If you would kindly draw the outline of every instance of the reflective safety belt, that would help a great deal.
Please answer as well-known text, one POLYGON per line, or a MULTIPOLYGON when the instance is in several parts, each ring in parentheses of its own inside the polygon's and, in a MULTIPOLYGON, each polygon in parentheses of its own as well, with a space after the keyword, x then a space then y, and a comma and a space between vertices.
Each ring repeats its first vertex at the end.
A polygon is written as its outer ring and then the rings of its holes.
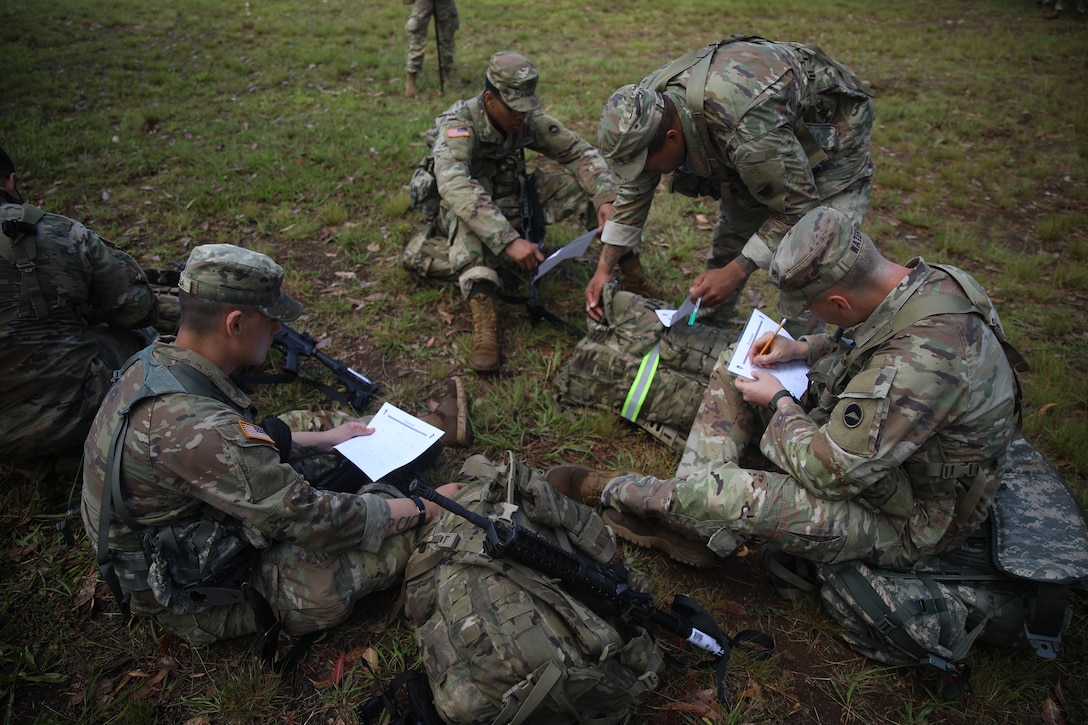
POLYGON ((632 422, 636 420, 645 401, 652 382, 657 372, 660 360, 660 341, 658 341, 652 349, 644 356, 634 380, 629 390, 621 410, 621 416, 632 422))

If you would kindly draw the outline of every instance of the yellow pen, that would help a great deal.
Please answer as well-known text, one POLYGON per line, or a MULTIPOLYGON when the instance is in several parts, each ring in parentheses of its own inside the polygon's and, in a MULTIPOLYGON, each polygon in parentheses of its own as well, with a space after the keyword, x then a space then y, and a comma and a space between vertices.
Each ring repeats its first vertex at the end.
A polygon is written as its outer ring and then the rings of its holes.
POLYGON ((775 338, 782 329, 786 320, 784 317, 776 329, 774 335, 767 341, 758 355, 762 355, 766 354, 775 338))

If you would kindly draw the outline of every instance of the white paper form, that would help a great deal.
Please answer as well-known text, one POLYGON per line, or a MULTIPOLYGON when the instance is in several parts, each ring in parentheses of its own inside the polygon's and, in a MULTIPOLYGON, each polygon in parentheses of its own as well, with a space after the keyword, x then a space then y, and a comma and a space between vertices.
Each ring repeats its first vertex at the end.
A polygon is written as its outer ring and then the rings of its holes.
POLYGON ((564 260, 579 257, 584 254, 597 234, 598 228, 587 232, 551 254, 539 265, 534 280, 544 275, 564 260))
POLYGON ((689 295, 679 309, 673 310, 660 309, 656 311, 658 318, 665 327, 669 328, 678 322, 682 321, 686 324, 692 312, 696 311, 696 304, 689 295))
POLYGON ((427 451, 442 435, 443 431, 385 402, 368 424, 375 432, 366 436, 358 436, 335 446, 337 450, 374 481, 378 481, 391 472, 413 461, 427 451))
MULTIPOLYGON (((756 340, 765 333, 774 333, 778 328, 778 323, 758 310, 754 309, 736 345, 735 351, 728 364, 727 369, 731 374, 754 380, 753 370, 774 374, 797 401, 808 389, 808 376, 809 366, 803 360, 799 360, 776 364, 775 368, 755 366, 749 362, 748 354, 756 340)), ((795 339, 783 328, 777 334, 791 340, 795 339)))

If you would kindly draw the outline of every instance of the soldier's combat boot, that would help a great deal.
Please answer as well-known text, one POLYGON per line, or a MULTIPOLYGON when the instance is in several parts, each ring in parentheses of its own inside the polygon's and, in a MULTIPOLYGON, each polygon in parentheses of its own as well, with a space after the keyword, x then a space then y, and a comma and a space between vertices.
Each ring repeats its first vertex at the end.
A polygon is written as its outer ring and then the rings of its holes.
POLYGON ((634 252, 630 252, 619 260, 619 289, 650 299, 661 300, 665 299, 665 293, 662 288, 646 276, 638 255, 634 252))
POLYGON ((601 494, 609 482, 616 477, 630 473, 626 471, 610 471, 596 470, 579 466, 569 465, 553 468, 545 473, 545 480, 557 491, 573 499, 589 505, 595 506, 601 503, 601 494))
POLYGON ((416 73, 406 73, 406 82, 404 96, 409 98, 417 96, 416 77, 416 73))
POLYGON ((499 340, 498 325, 492 297, 486 292, 472 294, 469 299, 473 322, 473 342, 468 361, 469 367, 478 372, 490 372, 499 369, 501 352, 499 340))
POLYGON ((623 514, 612 509, 606 509, 602 516, 606 524, 614 530, 616 535, 639 546, 661 550, 673 560, 695 567, 705 568, 717 564, 718 557, 702 543, 685 537, 669 529, 660 522, 623 514))
POLYGON ((446 446, 453 447, 468 447, 472 445, 474 437, 469 418, 468 402, 463 381, 456 376, 447 380, 444 395, 435 411, 420 418, 426 422, 445 431, 440 441, 446 446))

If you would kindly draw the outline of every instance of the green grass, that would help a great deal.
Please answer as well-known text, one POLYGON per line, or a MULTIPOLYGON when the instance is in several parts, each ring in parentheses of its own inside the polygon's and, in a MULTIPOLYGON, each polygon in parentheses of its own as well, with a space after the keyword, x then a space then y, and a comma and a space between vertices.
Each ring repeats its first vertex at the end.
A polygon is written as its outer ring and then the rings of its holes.
MULTIPOLYGON (((428 54, 417 100, 402 99, 406 5, 345 0, 165 2, 50 0, 32 7, 0 0, 0 40, 5 50, 0 143, 15 159, 26 200, 81 220, 151 267, 182 261, 197 243, 231 242, 270 253, 286 266, 289 290, 308 304, 299 326, 382 387, 382 399, 423 414, 449 374, 466 375, 479 451, 497 461, 507 449, 540 469, 562 462, 670 474, 677 457, 613 414, 561 408, 552 384, 577 339, 546 325, 533 327, 519 305, 500 303, 505 360, 502 374, 484 378, 465 371, 470 327, 466 305, 453 288, 416 283, 399 266, 398 253, 418 222, 408 208, 407 183, 426 149, 422 134, 455 99, 476 93, 491 52, 508 48, 529 54, 539 68, 544 108, 592 141, 603 102, 612 91, 690 49, 736 32, 817 44, 853 68, 877 92, 873 153, 878 169, 865 229, 889 256, 955 263, 975 275, 995 297, 1010 337, 1029 359, 1024 430, 1088 504, 1088 339, 1083 322, 1088 305, 1088 108, 1082 97, 1088 27, 1070 15, 1050 21, 1028 0, 874 3, 861 0, 737 0, 724 7, 710 0, 521 3, 463 2, 456 60, 464 87, 439 94, 433 51, 428 54)), ((126 627, 102 587, 85 541, 69 549, 53 526, 68 504, 70 476, 19 471, 0 467, 0 704, 7 722, 352 722, 353 708, 404 667, 418 664, 410 626, 393 614, 396 592, 378 597, 315 647, 292 682, 271 678, 255 664, 257 644, 245 640, 194 651, 143 622, 126 627), (367 651, 378 675, 373 676, 351 654, 367 651)), ((694 596, 731 631, 749 627, 773 632, 780 648, 769 661, 735 656, 728 681, 738 698, 712 722, 1018 723, 1040 719, 1048 701, 1058 702, 1067 722, 1088 721, 1086 606, 1074 596, 1075 618, 1058 661, 1045 663, 1022 651, 973 651, 977 694, 961 705, 935 701, 926 677, 912 668, 879 668, 843 647, 815 596, 790 605, 773 599, 755 561, 736 558, 702 576, 642 551, 624 550, 663 600, 675 592, 694 596)), ((660 194, 651 213, 641 259, 678 301, 703 264, 716 211, 708 201, 660 194)), ((574 264, 543 287, 548 307, 579 326, 587 265, 574 264)), ((644 708, 646 720, 676 715, 690 692, 710 686, 706 672, 672 668, 665 689, 644 708)), ((262 388, 257 403, 268 414, 328 402, 306 387, 262 388)), ((741 307, 770 307, 775 297, 764 275, 756 276, 741 307)), ((451 451, 430 482, 454 475, 465 452, 451 451)), ((550 245, 574 237, 573 224, 549 232, 550 245)))

